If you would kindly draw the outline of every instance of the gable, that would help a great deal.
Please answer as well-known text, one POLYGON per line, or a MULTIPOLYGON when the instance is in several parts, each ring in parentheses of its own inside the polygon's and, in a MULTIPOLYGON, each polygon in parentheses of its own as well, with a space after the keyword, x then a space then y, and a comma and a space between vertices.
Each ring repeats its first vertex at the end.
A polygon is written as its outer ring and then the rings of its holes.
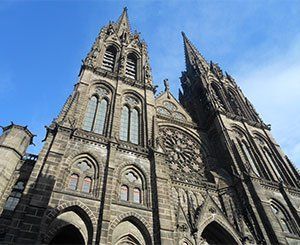
POLYGON ((175 98, 170 92, 171 91, 167 90, 155 99, 157 115, 162 117, 165 119, 175 120, 175 121, 183 123, 194 123, 192 119, 185 109, 183 107, 175 98))

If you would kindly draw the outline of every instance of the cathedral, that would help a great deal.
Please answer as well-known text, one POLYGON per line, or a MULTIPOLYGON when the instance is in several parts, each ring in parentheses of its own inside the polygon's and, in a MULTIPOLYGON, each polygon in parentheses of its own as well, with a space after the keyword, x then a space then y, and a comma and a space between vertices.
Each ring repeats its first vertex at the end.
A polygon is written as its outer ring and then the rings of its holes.
POLYGON ((183 32, 182 34, 186 68, 181 74, 181 88, 178 99, 170 92, 168 79, 164 80, 164 92, 156 93, 157 86, 153 84, 146 44, 137 31, 132 33, 126 7, 118 20, 103 27, 82 63, 77 82, 58 115, 47 128, 43 147, 38 156, 26 152, 34 137, 33 133, 26 127, 12 123, 1 128, 3 132, 0 137, 0 244, 58 244, 145 245, 156 244, 170 245, 223 244, 300 244, 300 176, 297 169, 283 152, 272 136, 269 125, 265 124, 232 77, 221 70, 218 64, 206 60, 183 32))

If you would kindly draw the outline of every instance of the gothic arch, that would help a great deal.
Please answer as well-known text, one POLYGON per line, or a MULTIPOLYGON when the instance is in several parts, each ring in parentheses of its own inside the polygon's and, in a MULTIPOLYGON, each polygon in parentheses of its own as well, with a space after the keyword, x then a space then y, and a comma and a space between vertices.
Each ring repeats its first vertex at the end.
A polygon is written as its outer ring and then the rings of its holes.
POLYGON ((134 167, 143 177, 147 183, 151 180, 149 178, 146 174, 147 171, 146 170, 143 166, 138 164, 134 162, 128 162, 128 161, 121 164, 114 170, 114 174, 116 178, 118 178, 120 177, 123 170, 130 167, 134 167))
POLYGON ((142 95, 138 92, 134 90, 130 89, 125 89, 122 93, 122 98, 124 99, 127 95, 132 96, 137 98, 141 104, 142 106, 144 103, 144 99, 142 95))
POLYGON ((152 243, 151 235, 152 233, 152 228, 148 221, 143 217, 137 213, 130 211, 132 212, 127 212, 120 215, 115 218, 110 224, 108 230, 108 240, 107 244, 112 244, 113 234, 113 232, 118 225, 123 222, 128 221, 130 222, 137 227, 143 235, 144 238, 147 245, 152 243))
POLYGON ((141 54, 140 53, 141 51, 130 47, 126 49, 126 54, 125 55, 127 56, 131 54, 135 55, 137 59, 137 60, 141 59, 141 54))
POLYGON ((231 124, 231 127, 234 132, 242 135, 247 139, 247 132, 240 126, 236 124, 231 124))
POLYGON ((140 176, 142 183, 143 189, 140 191, 142 191, 141 195, 142 194, 141 198, 143 198, 142 203, 143 204, 147 206, 149 205, 150 200, 151 200, 149 196, 150 194, 150 181, 149 177, 146 173, 146 171, 144 167, 134 162, 123 162, 125 163, 119 165, 114 171, 114 180, 113 185, 115 189, 115 191, 113 195, 113 199, 118 200, 119 188, 122 181, 122 174, 126 171, 132 169, 136 174, 140 176))
POLYGON ((92 151, 83 149, 84 150, 79 150, 71 152, 66 158, 61 161, 65 163, 66 164, 63 164, 60 170, 60 176, 59 180, 60 188, 66 188, 66 185, 69 179, 68 177, 70 176, 72 167, 75 163, 80 161, 81 159, 83 160, 87 160, 89 164, 91 164, 93 168, 94 172, 93 176, 89 176, 93 178, 91 188, 92 192, 90 193, 95 196, 98 196, 100 193, 101 182, 98 180, 100 180, 102 175, 103 169, 101 166, 105 163, 104 162, 103 158, 102 160, 95 154, 92 151))
POLYGON ((89 85, 89 95, 93 89, 98 86, 102 86, 108 89, 109 89, 109 90, 113 95, 115 91, 115 90, 113 86, 111 84, 104 80, 93 80, 91 83, 90 87, 89 85))
MULTIPOLYGON (((93 238, 94 229, 97 224, 97 220, 95 216, 91 210, 87 206, 81 202, 77 200, 61 204, 54 209, 46 211, 41 224, 40 238, 44 243, 49 243, 51 240, 57 233, 60 229, 67 225, 67 224, 60 222, 54 223, 57 218, 61 215, 68 212, 72 212, 79 216, 84 223, 86 227, 87 231, 87 240, 89 245, 93 238)), ((70 225, 76 225, 76 224, 70 223, 70 225)), ((79 228, 81 227, 76 227, 79 228)))
POLYGON ((269 202, 270 202, 271 208, 274 214, 280 225, 283 232, 293 234, 299 234, 299 230, 297 228, 296 222, 295 222, 290 213, 282 204, 282 203, 273 198, 271 198, 269 202))
POLYGON ((117 50, 119 52, 121 48, 121 45, 117 42, 113 40, 107 40, 104 44, 105 49, 109 47, 110 46, 114 46, 117 50))
POLYGON ((205 226, 201 233, 201 237, 206 240, 209 244, 220 244, 218 245, 225 244, 233 244, 231 245, 237 244, 241 244, 240 240, 233 234, 227 229, 218 222, 217 221, 213 221, 211 222, 205 226))
POLYGON ((100 165, 101 163, 101 165, 105 162, 99 156, 99 154, 97 154, 89 149, 81 149, 79 150, 71 151, 71 152, 65 159, 66 166, 69 167, 73 162, 82 157, 86 157, 93 161, 93 163, 99 165, 96 167, 100 170, 101 170, 100 165))
POLYGON ((199 223, 198 226, 198 234, 201 235, 202 235, 205 229, 206 228, 211 224, 218 224, 223 230, 229 234, 236 243, 237 244, 243 244, 240 242, 240 238, 239 236, 233 227, 229 224, 228 225, 228 221, 225 220, 217 214, 216 215, 212 215, 209 217, 204 221, 199 223))
POLYGON ((262 133, 255 130, 254 132, 253 130, 253 133, 255 137, 263 142, 269 146, 269 141, 266 136, 262 134, 262 133))
POLYGON ((222 106, 224 106, 225 107, 224 110, 226 107, 225 98, 224 96, 223 89, 215 80, 210 84, 211 86, 211 88, 218 98, 222 104, 222 106))

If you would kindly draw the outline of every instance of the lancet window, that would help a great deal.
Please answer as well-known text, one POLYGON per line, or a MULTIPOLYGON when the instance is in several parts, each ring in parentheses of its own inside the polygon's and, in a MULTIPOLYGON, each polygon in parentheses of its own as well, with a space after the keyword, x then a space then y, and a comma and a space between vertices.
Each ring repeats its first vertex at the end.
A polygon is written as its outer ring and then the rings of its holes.
POLYGON ((134 97, 128 96, 126 97, 125 98, 125 103, 122 109, 121 116, 120 135, 120 139, 124 141, 128 141, 135 144, 139 144, 140 140, 140 104, 138 100, 134 97))
POLYGON ((280 225, 282 230, 284 233, 297 234, 297 230, 295 224, 295 222, 291 217, 286 209, 279 203, 275 200, 271 200, 271 209, 273 212, 280 225))
POLYGON ((220 108, 221 109, 225 109, 225 105, 223 97, 220 91, 220 89, 217 85, 213 84, 212 85, 212 92, 215 100, 220 108))
POLYGON ((125 71, 126 76, 133 79, 137 79, 137 59, 136 55, 135 55, 131 53, 127 56, 126 69, 126 73, 125 71))
POLYGON ((144 204, 146 187, 145 189, 145 181, 142 175, 137 171, 133 168, 129 168, 124 171, 123 172, 121 177, 120 194, 119 194, 121 202, 122 201, 124 201, 132 203, 140 204, 144 204))
POLYGON ((108 107, 108 98, 109 92, 108 90, 101 87, 100 88, 96 88, 96 92, 89 100, 84 120, 83 125, 83 129, 88 131, 92 131, 99 134, 104 134, 106 119, 108 107))
POLYGON ((79 191, 85 193, 92 193, 93 191, 93 187, 96 176, 95 170, 93 164, 87 159, 84 158, 77 161, 72 165, 69 177, 68 176, 68 181, 67 188, 70 190, 75 191, 79 191))
POLYGON ((114 70, 116 57, 117 51, 115 47, 113 46, 109 46, 106 50, 104 54, 102 66, 104 69, 113 72, 114 70))
POLYGON ((233 92, 229 91, 228 93, 228 97, 230 105, 232 110, 236 115, 240 115, 241 113, 239 106, 239 104, 237 100, 237 98, 233 92))
POLYGON ((258 168, 256 166, 256 162, 250 149, 249 150, 249 146, 243 141, 239 143, 241 147, 245 158, 250 165, 251 168, 256 175, 260 176, 260 174, 258 168))

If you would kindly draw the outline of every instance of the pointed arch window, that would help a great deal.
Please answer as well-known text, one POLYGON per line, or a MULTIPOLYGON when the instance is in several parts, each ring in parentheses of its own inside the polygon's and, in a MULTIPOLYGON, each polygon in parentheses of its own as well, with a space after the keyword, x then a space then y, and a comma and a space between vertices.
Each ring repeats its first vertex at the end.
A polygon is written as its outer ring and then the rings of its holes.
POLYGON ((121 186, 120 193, 120 200, 122 201, 126 201, 130 203, 139 204, 145 204, 145 200, 146 186, 145 188, 146 183, 144 178, 137 170, 132 168, 127 168, 122 174, 120 180, 120 188, 121 186))
POLYGON ((212 86, 213 92, 216 97, 215 98, 220 105, 221 107, 225 108, 225 105, 223 97, 218 86, 214 84, 212 84, 212 86))
POLYGON ((124 106, 122 110, 121 119, 120 135, 120 139, 126 141, 128 140, 129 124, 129 112, 130 112, 128 107, 126 106, 124 106))
POLYGON ((99 178, 98 165, 96 161, 88 156, 78 157, 77 159, 70 167, 70 174, 68 177, 68 181, 66 181, 66 188, 70 190, 80 192, 86 194, 99 195, 99 191, 98 193, 99 187, 99 178))
POLYGON ((278 220, 283 232, 285 233, 296 234, 298 233, 296 228, 294 220, 293 220, 285 208, 281 204, 274 200, 271 200, 271 209, 277 219, 278 220))
POLYGON ((77 174, 73 174, 70 176, 69 185, 69 189, 73 190, 77 190, 78 181, 79 177, 77 174))
POLYGON ((126 72, 125 72, 127 77, 134 79, 138 78, 137 77, 137 58, 134 54, 130 53, 127 57, 126 68, 126 72))
POLYGON ((129 109, 129 107, 125 105, 122 110, 121 118, 120 135, 120 139, 124 141, 128 141, 135 144, 139 144, 139 132, 140 128, 139 123, 140 125, 139 118, 139 113, 138 109, 134 108, 133 109, 129 109))
POLYGON ((265 148, 264 146, 262 150, 265 157, 271 168, 275 174, 275 178, 277 181, 282 180, 281 176, 277 168, 269 151, 266 147, 265 148))
POLYGON ((139 188, 134 188, 133 191, 133 202, 136 203, 141 203, 141 192, 139 188))
POLYGON ((139 113, 137 109, 133 109, 131 113, 130 122, 130 142, 135 143, 133 144, 138 144, 139 142, 139 113))
POLYGON ((108 104, 107 100, 103 98, 100 102, 96 95, 92 96, 89 102, 84 121, 83 125, 83 129, 88 131, 92 131, 96 133, 102 134, 104 133, 104 129, 107 111, 108 104))
POLYGON ((121 188, 121 194, 120 196, 122 201, 128 201, 129 199, 129 190, 127 186, 126 185, 122 185, 121 188))
POLYGON ((248 148, 244 142, 242 142, 241 145, 242 149, 246 159, 249 163, 251 167, 255 174, 258 174, 256 175, 260 176, 260 174, 257 168, 254 160, 253 157, 248 148))
POLYGON ((104 54, 102 67, 106 70, 111 71, 111 73, 114 69, 116 57, 117 51, 115 47, 113 46, 109 46, 106 50, 104 54))
POLYGON ((90 193, 92 181, 93 180, 89 177, 85 177, 83 181, 82 188, 82 192, 89 193, 90 193))
POLYGON ((98 102, 97 113, 96 111, 95 121, 94 130, 96 133, 103 134, 104 127, 106 114, 107 108, 107 101, 104 99, 102 99, 100 103, 100 105, 98 102))

